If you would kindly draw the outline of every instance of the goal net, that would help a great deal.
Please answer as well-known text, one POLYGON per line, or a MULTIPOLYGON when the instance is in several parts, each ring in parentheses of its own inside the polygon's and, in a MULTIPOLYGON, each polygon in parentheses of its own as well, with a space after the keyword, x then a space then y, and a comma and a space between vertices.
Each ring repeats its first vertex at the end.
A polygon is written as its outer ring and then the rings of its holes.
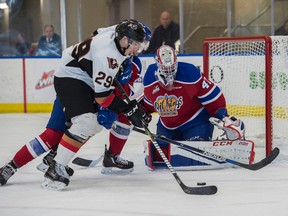
POLYGON ((244 121, 246 128, 246 138, 255 141, 255 145, 266 147, 266 154, 270 153, 271 149, 275 146, 288 143, 288 36, 257 36, 255 37, 212 38, 207 38, 204 42, 203 48, 204 68, 204 74, 217 84, 221 88, 226 99, 229 114, 240 118, 244 121))

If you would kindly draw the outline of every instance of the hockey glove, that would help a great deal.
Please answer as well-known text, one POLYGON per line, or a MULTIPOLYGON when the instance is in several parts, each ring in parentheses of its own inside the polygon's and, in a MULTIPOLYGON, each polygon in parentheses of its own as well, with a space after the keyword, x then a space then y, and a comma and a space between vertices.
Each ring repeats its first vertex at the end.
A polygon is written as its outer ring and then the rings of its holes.
POLYGON ((236 118, 232 116, 228 117, 225 117, 221 120, 217 118, 211 117, 209 120, 211 123, 220 129, 222 129, 225 133, 227 137, 228 140, 237 140, 243 138, 245 133, 245 126, 243 122, 239 119, 236 118))
POLYGON ((144 110, 138 103, 135 99, 131 101, 130 101, 128 105, 128 109, 125 111, 123 113, 133 125, 137 127, 141 127, 142 129, 143 125, 141 124, 146 124, 144 125, 148 126, 148 124, 151 120, 151 115, 147 113, 144 110))
POLYGON ((120 67, 118 74, 117 79, 121 85, 127 84, 130 80, 132 75, 132 65, 131 58, 130 60, 129 58, 125 60, 120 67))
POLYGON ((118 115, 112 111, 110 111, 110 110, 106 108, 101 108, 103 107, 99 106, 99 109, 97 117, 98 123, 103 126, 107 129, 111 129, 113 123, 118 119, 118 115))

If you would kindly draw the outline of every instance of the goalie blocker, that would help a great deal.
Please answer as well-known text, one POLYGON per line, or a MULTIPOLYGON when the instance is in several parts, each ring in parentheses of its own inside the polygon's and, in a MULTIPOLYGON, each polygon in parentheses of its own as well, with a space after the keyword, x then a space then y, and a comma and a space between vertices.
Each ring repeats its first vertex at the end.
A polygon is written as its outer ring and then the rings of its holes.
MULTIPOLYGON (((254 148, 254 142, 247 140, 237 140, 233 141, 229 140, 216 140, 214 141, 179 141, 184 144, 216 154, 223 157, 247 164, 253 164, 255 155, 254 148)), ((175 145, 169 143, 168 147, 160 147, 170 162, 173 167, 178 170, 192 170, 215 169, 219 169, 224 168, 235 167, 234 165, 209 157, 175 145)), ((146 141, 144 145, 145 160, 145 164, 152 170, 159 168, 165 168, 165 164, 160 156, 158 152, 150 141, 146 141)))

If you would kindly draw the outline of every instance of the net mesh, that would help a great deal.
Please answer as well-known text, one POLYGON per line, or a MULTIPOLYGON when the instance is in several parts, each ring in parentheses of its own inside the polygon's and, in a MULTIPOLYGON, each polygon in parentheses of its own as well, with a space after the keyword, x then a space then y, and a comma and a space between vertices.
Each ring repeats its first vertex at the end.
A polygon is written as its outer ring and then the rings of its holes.
MULTIPOLYGON (((265 98, 266 60, 267 52, 269 52, 264 36, 263 39, 249 39, 229 40, 229 38, 223 38, 223 40, 213 40, 208 43, 208 59, 203 59, 208 62, 208 76, 213 81, 221 88, 225 96, 229 113, 242 119, 246 126, 246 138, 255 140, 257 137, 258 141, 254 143, 264 147, 266 143, 265 136, 267 132, 267 126, 265 122, 266 111, 265 110, 265 98)), ((272 80, 272 121, 273 129, 272 133, 273 139, 273 145, 279 145, 286 142, 288 144, 288 89, 288 36, 275 36, 270 38, 272 39, 272 50, 271 54, 272 60, 271 70, 272 80)))

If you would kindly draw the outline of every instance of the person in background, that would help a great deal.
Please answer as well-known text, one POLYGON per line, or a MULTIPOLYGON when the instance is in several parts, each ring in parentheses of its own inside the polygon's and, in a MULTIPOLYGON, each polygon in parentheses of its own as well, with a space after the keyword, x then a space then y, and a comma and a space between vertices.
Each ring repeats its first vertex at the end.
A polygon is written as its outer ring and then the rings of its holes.
POLYGON ((39 41, 38 42, 38 47, 35 54, 37 56, 61 56, 62 52, 62 48, 61 37, 57 34, 54 31, 54 26, 52 25, 45 25, 44 28, 44 35, 40 37, 39 41))
POLYGON ((153 32, 149 47, 145 53, 148 54, 154 54, 158 48, 162 46, 163 45, 168 45, 175 49, 175 42, 180 39, 179 38, 179 24, 175 23, 172 19, 169 12, 165 11, 163 11, 160 16, 160 24, 153 32))
POLYGON ((15 29, 10 29, 10 30, 3 32, 0 33, 0 56, 26 56, 30 54, 29 52, 30 50, 31 45, 26 39, 24 33, 19 31, 15 29))
POLYGON ((18 33, 17 36, 16 48, 18 51, 18 55, 23 56, 29 55, 30 44, 27 42, 23 33, 18 33))

